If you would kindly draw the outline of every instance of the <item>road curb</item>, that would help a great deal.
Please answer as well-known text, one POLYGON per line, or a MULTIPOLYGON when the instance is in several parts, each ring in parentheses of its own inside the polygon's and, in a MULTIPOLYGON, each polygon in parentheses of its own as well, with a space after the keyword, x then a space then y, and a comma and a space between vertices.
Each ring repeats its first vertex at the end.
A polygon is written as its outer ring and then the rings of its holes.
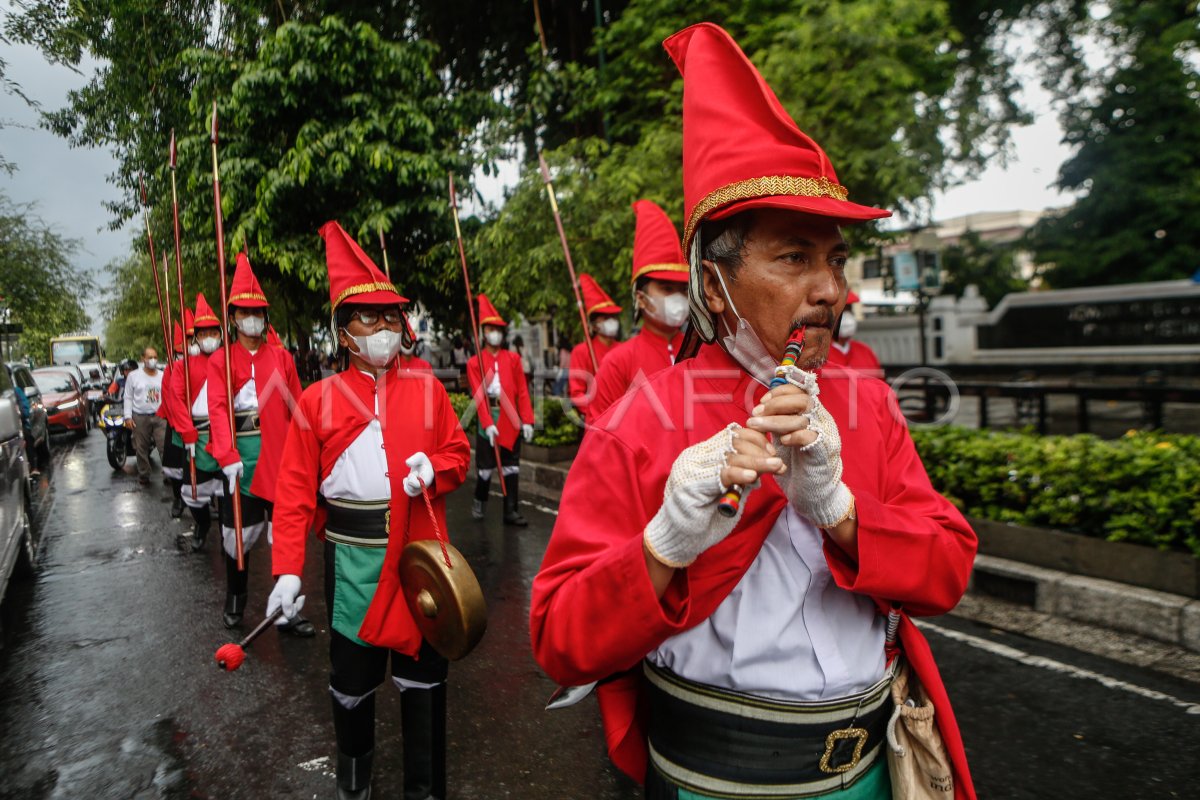
MULTIPOLYGON (((1071 573, 1001 557, 977 555, 968 590, 969 594, 1006 600, 1054 618, 1076 621, 1115 631, 1132 634, 1200 653, 1200 601, 1184 596, 1071 573)), ((537 495, 555 501, 560 499, 571 462, 552 464, 526 461, 521 464, 521 481, 537 495)))

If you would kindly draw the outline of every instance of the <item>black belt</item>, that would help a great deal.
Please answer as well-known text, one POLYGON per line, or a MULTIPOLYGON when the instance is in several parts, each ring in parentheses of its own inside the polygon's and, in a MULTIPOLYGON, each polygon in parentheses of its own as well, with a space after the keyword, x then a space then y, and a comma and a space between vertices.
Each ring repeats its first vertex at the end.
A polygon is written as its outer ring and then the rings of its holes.
POLYGON ((692 682, 645 662, 650 705, 648 735, 652 763, 664 777, 684 788, 710 797, 792 797, 820 794, 848 786, 867 772, 881 754, 891 707, 889 678, 860 694, 828 702, 796 703, 759 698, 692 682))
POLYGON ((259 431, 259 412, 257 410, 251 411, 239 412, 235 414, 236 425, 238 433, 250 433, 259 431))
POLYGON ((325 531, 327 540, 336 543, 364 547, 386 547, 390 528, 390 514, 388 501, 384 500, 368 502, 339 499, 329 499, 321 498, 320 502, 327 511, 327 518, 325 531))
POLYGON ((209 418, 205 417, 203 418, 193 418, 193 426, 196 431, 201 432, 208 431, 210 428, 210 422, 209 418))

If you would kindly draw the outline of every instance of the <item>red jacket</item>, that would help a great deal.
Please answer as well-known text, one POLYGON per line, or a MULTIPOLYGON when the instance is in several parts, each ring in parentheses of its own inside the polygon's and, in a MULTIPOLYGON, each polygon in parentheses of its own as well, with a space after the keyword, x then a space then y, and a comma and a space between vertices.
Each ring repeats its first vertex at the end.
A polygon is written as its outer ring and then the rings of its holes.
MULTIPOLYGON (((679 452, 733 422, 743 422, 764 391, 719 348, 709 345, 695 358, 658 373, 631 401, 624 415, 615 407, 598 419, 585 438, 564 487, 558 519, 531 595, 531 634, 535 658, 550 677, 563 685, 577 685, 617 675, 598 690, 610 755, 619 768, 643 781, 647 759, 639 662, 666 639, 704 621, 742 579, 787 501, 770 475, 746 500, 743 518, 732 534, 677 574, 661 600, 656 597, 644 564, 642 530, 661 506, 666 479, 679 452)), ((977 538, 959 512, 932 488, 892 393, 884 383, 848 372, 833 379, 822 374, 820 398, 837 423, 843 442, 844 480, 856 498, 858 521, 857 563, 826 539, 825 556, 837 585, 884 603, 901 603, 906 614, 937 615, 953 609, 965 590, 976 550, 977 538)), ((899 631, 903 649, 936 707, 936 717, 956 770, 956 797, 974 797, 961 737, 930 650, 921 633, 905 615, 899 631)))
MULTIPOLYGON (((399 558, 407 539, 434 539, 436 535, 422 499, 409 499, 401 484, 410 471, 403 461, 420 450, 430 458, 435 474, 432 496, 435 516, 442 531, 447 531, 443 498, 464 482, 471 449, 442 384, 426 373, 400 371, 394 368, 386 372, 378 389, 380 415, 392 494, 390 505, 391 528, 380 579, 358 635, 366 642, 416 656, 422 640, 400 591, 399 558)), ((317 493, 339 457, 374 417, 376 380, 357 369, 352 368, 313 384, 303 392, 291 422, 276 486, 276 500, 273 516, 272 574, 302 574, 308 531, 315 528, 323 537, 324 515, 317 506, 317 493)))
POLYGON ((849 343, 849 350, 844 354, 835 346, 830 346, 827 362, 827 367, 838 367, 857 370, 868 376, 882 379, 884 375, 879 359, 869 346, 861 342, 851 339, 849 343))
POLYGON ((261 449, 251 482, 251 493, 269 502, 274 502, 276 477, 293 410, 301 391, 301 386, 290 352, 264 343, 253 355, 239 342, 219 349, 210 356, 208 363, 208 400, 211 434, 207 450, 223 468, 241 459, 233 445, 230 430, 226 392, 225 365, 226 352, 232 349, 232 367, 233 397, 250 379, 253 366, 259 409, 261 449))
POLYGON ((188 398, 194 403, 208 379, 208 363, 211 356, 204 354, 189 356, 187 376, 190 380, 190 395, 184 392, 184 371, 181 364, 171 370, 164 380, 164 404, 168 420, 171 426, 180 436, 184 443, 195 443, 198 439, 198 433, 195 427, 188 398))
POLYGON ((597 375, 595 396, 588 408, 588 419, 596 419, 627 392, 635 383, 641 385, 650 377, 673 364, 682 340, 682 334, 678 333, 669 341, 643 326, 639 333, 608 351, 597 375))
POLYGON ((511 450, 517 439, 522 424, 534 424, 535 419, 520 356, 509 350, 500 350, 494 355, 486 349, 482 353, 483 364, 486 376, 483 386, 490 385, 494 372, 499 372, 501 390, 499 414, 500 419, 495 421, 490 412, 485 388, 481 389, 480 374, 480 358, 472 355, 467 364, 467 376, 471 393, 475 400, 478 416, 484 430, 488 427, 488 421, 492 420, 498 426, 500 446, 511 450))
MULTIPOLYGON (((571 350, 571 363, 568 378, 568 395, 586 421, 592 420, 595 416, 589 407, 595 396, 595 384, 593 379, 596 374, 588 347, 587 342, 581 342, 571 350)), ((592 337, 592 347, 595 353, 597 364, 603 365, 608 354, 621 343, 615 341, 607 345, 599 335, 592 337)))

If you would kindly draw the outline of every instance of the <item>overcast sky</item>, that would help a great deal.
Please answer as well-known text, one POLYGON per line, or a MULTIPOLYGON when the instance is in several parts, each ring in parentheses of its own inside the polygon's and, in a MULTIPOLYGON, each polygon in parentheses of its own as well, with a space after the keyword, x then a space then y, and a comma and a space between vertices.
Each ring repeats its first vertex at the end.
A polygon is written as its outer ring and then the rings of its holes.
MULTIPOLYGON (((83 241, 77 264, 95 275, 100 285, 105 285, 101 267, 125 253, 131 231, 108 231, 109 215, 102 203, 116 198, 115 189, 106 180, 115 165, 107 150, 73 149, 64 140, 39 127, 37 113, 15 96, 0 92, 0 119, 7 123, 0 131, 0 151, 20 169, 11 176, 0 174, 0 188, 15 202, 37 202, 41 216, 63 234, 83 241)), ((1061 130, 1047 98, 1033 80, 1025 80, 1026 88, 1019 100, 1037 117, 1035 124, 1014 131, 1015 157, 1006 167, 993 166, 978 179, 934 198, 934 219, 984 211, 1031 210, 1068 204, 1071 200, 1050 187, 1069 151, 1060 144, 1061 130)), ((48 64, 36 49, 19 45, 5 46, 8 75, 48 111, 62 107, 68 91, 85 83, 85 77, 68 69, 48 64)), ((489 199, 498 198, 504 181, 512 181, 513 169, 503 169, 499 181, 483 181, 481 189, 489 199)), ((97 298, 86 303, 98 331, 103 329, 97 298)), ((1016 47, 1033 47, 1032 37, 1021 37, 1016 47)), ((0 10, 8 5, 0 0, 0 10)))

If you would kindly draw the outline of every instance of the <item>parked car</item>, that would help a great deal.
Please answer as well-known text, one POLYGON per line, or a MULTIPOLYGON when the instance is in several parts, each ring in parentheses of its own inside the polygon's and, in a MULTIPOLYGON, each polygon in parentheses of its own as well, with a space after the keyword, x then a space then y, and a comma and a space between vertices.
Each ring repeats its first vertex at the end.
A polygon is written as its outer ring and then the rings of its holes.
POLYGON ((4 599, 10 578, 31 576, 36 566, 40 540, 32 523, 29 471, 20 405, 8 370, 0 370, 0 601, 4 599))
POLYGON ((91 426, 91 417, 85 392, 72 373, 65 368, 59 367, 46 367, 33 370, 32 374, 42 394, 46 412, 49 433, 58 433, 72 431, 81 437, 87 434, 91 426))
POLYGON ((51 458, 47 416, 40 390, 33 378, 29 369, 23 362, 10 362, 4 365, 10 382, 22 394, 18 396, 18 403, 21 408, 25 444, 31 468, 37 470, 48 468, 51 458))
POLYGON ((85 363, 77 365, 84 375, 82 386, 87 396, 90 415, 94 426, 104 399, 105 394, 112 378, 101 363, 85 363))

